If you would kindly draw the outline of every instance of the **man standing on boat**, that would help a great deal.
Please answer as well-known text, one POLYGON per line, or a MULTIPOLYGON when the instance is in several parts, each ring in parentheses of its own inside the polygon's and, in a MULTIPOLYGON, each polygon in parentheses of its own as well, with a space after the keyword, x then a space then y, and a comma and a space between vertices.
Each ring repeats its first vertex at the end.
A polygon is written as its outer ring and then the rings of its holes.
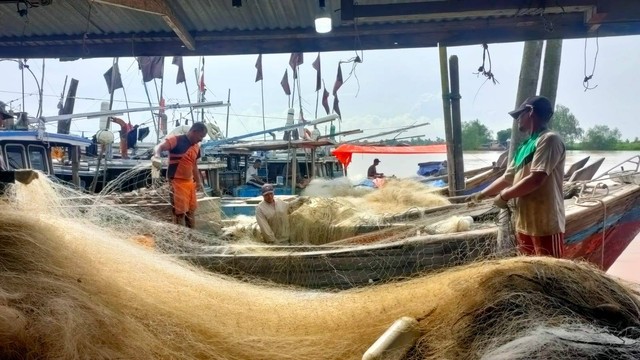
POLYGON ((508 113, 519 122, 519 131, 527 132, 530 136, 517 149, 503 177, 497 180, 484 190, 469 197, 468 200, 479 201, 488 196, 494 196, 494 204, 501 208, 507 208, 509 200, 515 199, 516 226, 518 249, 523 255, 548 255, 559 258, 563 257, 565 222, 565 217, 563 193, 563 182, 566 151, 563 141, 558 134, 548 129, 548 124, 553 114, 553 109, 549 100, 541 95, 529 98, 516 109, 508 113))
POLYGON ((382 173, 378 173, 376 168, 377 166, 380 162, 380 160, 376 158, 377 159, 374 159, 373 163, 368 169, 367 174, 367 178, 372 179, 383 177, 384 177, 384 174, 382 173))
POLYGON ((203 122, 197 122, 192 125, 187 134, 176 136, 169 136, 165 138, 164 142, 156 146, 152 163, 159 171, 162 167, 161 155, 162 151, 169 151, 169 161, 167 173, 171 186, 171 204, 173 208, 173 213, 174 223, 179 224, 183 224, 190 228, 195 228, 195 211, 197 207, 196 188, 198 186, 205 191, 197 165, 197 161, 200 156, 200 143, 207 134, 207 128, 203 122))

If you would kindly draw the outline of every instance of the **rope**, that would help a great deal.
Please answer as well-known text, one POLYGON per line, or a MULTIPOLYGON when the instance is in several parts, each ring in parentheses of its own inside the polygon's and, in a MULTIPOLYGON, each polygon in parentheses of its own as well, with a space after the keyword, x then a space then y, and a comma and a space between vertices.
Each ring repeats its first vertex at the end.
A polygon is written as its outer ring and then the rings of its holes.
POLYGON ((505 209, 501 209, 497 219, 496 224, 498 226, 499 232, 497 244, 497 255, 509 255, 510 252, 514 252, 517 248, 515 241, 516 234, 511 222, 512 214, 512 210, 510 206, 505 209))

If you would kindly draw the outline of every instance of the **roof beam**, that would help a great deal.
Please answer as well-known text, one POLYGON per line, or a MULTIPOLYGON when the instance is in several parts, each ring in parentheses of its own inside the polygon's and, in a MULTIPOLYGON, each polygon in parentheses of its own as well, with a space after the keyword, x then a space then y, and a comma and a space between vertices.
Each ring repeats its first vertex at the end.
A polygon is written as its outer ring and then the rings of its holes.
POLYGON ((190 34, 187 29, 174 13, 166 2, 166 0, 94 0, 95 2, 124 8, 153 14, 162 16, 163 19, 180 39, 186 48, 193 51, 196 47, 194 38, 190 34))
MULTIPOLYGON (((585 24, 585 15, 578 13, 545 15, 546 21, 554 24, 553 31, 548 30, 540 16, 522 17, 508 17, 459 21, 367 25, 363 23, 357 27, 337 27, 329 34, 318 35, 313 29, 285 29, 268 32, 258 31, 240 31, 198 32, 194 34, 199 44, 196 51, 188 51, 172 32, 146 33, 135 37, 130 34, 96 34, 86 39, 59 35, 32 37, 26 39, 14 38, 0 38, 0 47, 3 57, 32 58, 143 56, 263 54, 278 53, 354 50, 354 37, 360 38, 358 49, 390 49, 424 47, 433 47, 440 43, 446 46, 451 46, 563 38, 565 39, 591 37, 597 34, 589 31, 593 24, 585 24)), ((597 36, 638 35, 640 31, 637 21, 607 22, 601 24, 597 36)))
POLYGON ((366 5, 357 5, 352 2, 355 0, 341 0, 341 20, 346 21, 352 21, 359 18, 395 17, 417 16, 421 15, 442 18, 474 16, 496 15, 529 14, 531 10, 560 13, 582 11, 580 8, 598 6, 598 0, 567 0, 560 2, 556 0, 504 0, 482 1, 428 1, 405 3, 397 3, 366 5))

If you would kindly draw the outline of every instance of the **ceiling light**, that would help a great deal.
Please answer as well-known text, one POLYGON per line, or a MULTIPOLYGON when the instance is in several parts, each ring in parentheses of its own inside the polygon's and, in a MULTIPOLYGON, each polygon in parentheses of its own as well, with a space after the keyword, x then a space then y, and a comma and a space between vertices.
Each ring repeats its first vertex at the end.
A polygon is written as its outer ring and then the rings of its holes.
POLYGON ((317 33, 329 33, 332 29, 332 20, 329 11, 326 9, 324 0, 319 0, 319 4, 320 10, 317 15, 315 19, 315 29, 317 33))

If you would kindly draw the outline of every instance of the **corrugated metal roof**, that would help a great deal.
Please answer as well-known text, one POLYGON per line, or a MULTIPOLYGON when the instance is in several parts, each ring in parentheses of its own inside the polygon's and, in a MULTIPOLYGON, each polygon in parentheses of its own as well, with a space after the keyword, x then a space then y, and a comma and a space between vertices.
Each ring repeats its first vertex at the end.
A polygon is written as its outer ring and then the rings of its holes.
POLYGON ((145 2, 130 0, 53 0, 51 5, 30 8, 26 17, 19 17, 15 3, 0 3, 0 54, 5 57, 114 56, 141 54, 148 55, 190 54, 225 54, 261 52, 344 50, 354 46, 354 37, 359 37, 364 48, 376 48, 432 46, 439 42, 450 45, 549 38, 594 36, 596 28, 603 35, 640 34, 640 1, 628 0, 512 0, 421 0, 326 0, 327 9, 331 12, 334 28, 330 34, 316 34, 313 27, 315 16, 320 11, 317 0, 243 0, 241 8, 233 8, 231 0, 158 0, 145 2), (174 20, 196 40, 196 50, 190 53, 163 16, 107 4, 103 2, 141 5, 148 4, 165 4, 175 16, 174 20), (550 23, 554 24, 554 32, 544 27, 550 23))

